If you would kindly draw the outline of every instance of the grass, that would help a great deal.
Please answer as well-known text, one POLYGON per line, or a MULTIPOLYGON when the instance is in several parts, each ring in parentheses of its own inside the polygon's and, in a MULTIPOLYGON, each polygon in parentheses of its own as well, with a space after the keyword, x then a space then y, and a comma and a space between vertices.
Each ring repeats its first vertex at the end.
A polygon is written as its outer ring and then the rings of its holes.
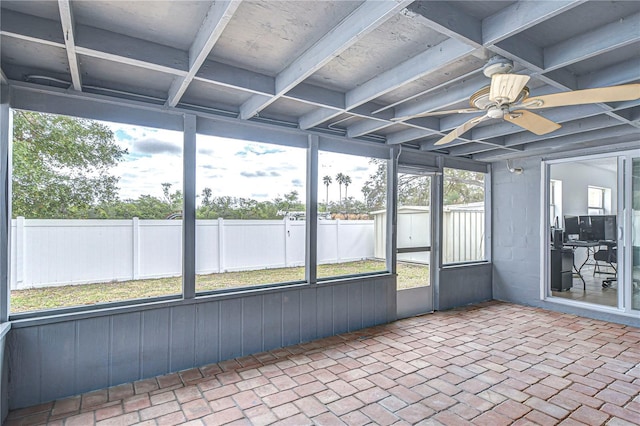
MULTIPOLYGON (((182 289, 181 277, 169 277, 167 278, 135 280, 129 281, 48 287, 22 290, 12 290, 11 295, 11 312, 16 313, 85 305, 180 294, 182 289)), ((285 282, 300 281, 304 280, 304 267, 295 267, 291 268, 265 269, 259 270, 196 275, 196 291, 199 292, 285 282)), ((345 263, 318 265, 317 277, 331 277, 380 271, 385 269, 382 261, 366 260, 345 263)), ((416 287, 429 281, 429 267, 406 263, 398 263, 398 289, 416 287)))

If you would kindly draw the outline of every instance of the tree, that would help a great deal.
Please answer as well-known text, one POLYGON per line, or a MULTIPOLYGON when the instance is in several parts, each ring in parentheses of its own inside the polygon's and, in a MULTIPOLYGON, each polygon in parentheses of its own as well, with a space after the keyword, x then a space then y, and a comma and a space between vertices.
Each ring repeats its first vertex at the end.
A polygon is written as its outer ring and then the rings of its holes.
POLYGON ((13 156, 13 215, 31 218, 87 218, 90 208, 102 203, 117 200, 118 178, 109 174, 109 170, 122 160, 127 151, 116 144, 113 132, 106 126, 91 120, 17 110, 14 113, 13 156))
POLYGON ((343 183, 345 186, 345 201, 348 197, 347 192, 348 191, 348 187, 352 182, 352 181, 350 177, 351 176, 345 175, 343 179, 343 183))
POLYGON ((162 183, 161 185, 163 190, 164 202, 168 205, 169 209, 173 212, 182 211, 183 202, 182 191, 177 190, 173 193, 170 192, 172 184, 168 183, 162 183))
POLYGON ((332 182, 332 180, 331 176, 327 175, 323 177, 323 182, 326 187, 326 196, 325 203, 328 207, 329 200, 328 202, 328 196, 329 186, 332 182))
MULTIPOLYGON (((484 200, 484 174, 480 173, 456 169, 446 168, 444 175, 444 205, 457 204, 465 204, 484 200)), ((425 176, 406 174, 400 174, 398 178, 398 205, 411 205, 426 206, 430 204, 430 195, 429 178, 425 176)), ((381 209, 386 205, 387 177, 386 160, 371 159, 371 163, 378 164, 376 169, 363 186, 362 191, 365 197, 367 207, 371 210, 381 209)))
POLYGON ((342 201, 342 194, 341 192, 342 186, 344 182, 345 176, 344 174, 340 172, 336 176, 336 181, 339 185, 339 198, 338 202, 341 203, 342 201))
POLYGON ((362 190, 367 208, 371 211, 381 209, 386 206, 387 180, 387 173, 386 160, 371 159, 369 163, 377 165, 376 170, 363 185, 362 190))
POLYGON ((445 169, 444 175, 443 202, 444 205, 459 204, 466 204, 474 202, 479 202, 484 200, 484 174, 482 173, 456 169, 445 169))

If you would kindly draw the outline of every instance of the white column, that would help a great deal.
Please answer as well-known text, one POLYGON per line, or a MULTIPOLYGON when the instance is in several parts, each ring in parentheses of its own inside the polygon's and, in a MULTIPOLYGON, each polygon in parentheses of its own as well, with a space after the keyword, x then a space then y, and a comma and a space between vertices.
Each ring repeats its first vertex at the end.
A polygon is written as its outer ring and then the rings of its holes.
POLYGON ((192 300, 195 296, 195 240, 196 236, 195 227, 196 213, 195 203, 196 193, 195 189, 196 173, 196 115, 184 114, 183 143, 184 143, 183 152, 183 202, 182 243, 183 251, 182 266, 183 298, 192 300))
POLYGON ((132 220, 132 279, 135 280, 139 279, 140 275, 140 254, 139 231, 139 218, 135 217, 132 220))
POLYGON ((284 222, 284 265, 285 267, 289 267, 288 250, 289 243, 290 237, 290 233, 291 229, 290 225, 290 221, 286 215, 283 220, 284 222))
POLYGON ((10 303, 9 299, 10 291, 9 279, 10 275, 9 267, 10 269, 9 255, 11 235, 11 139, 13 126, 9 102, 10 94, 10 88, 6 85, 0 85, 0 98, 2 101, 0 104, 0 323, 8 321, 8 317, 10 309, 10 303))
POLYGON ((309 135, 308 139, 307 160, 307 211, 306 230, 305 279, 309 284, 313 284, 317 283, 317 237, 318 217, 317 213, 318 205, 318 196, 317 192, 318 184, 318 144, 319 138, 315 135, 309 135))
POLYGON ((341 219, 337 219, 336 222, 335 233, 336 231, 336 262, 340 262, 341 258, 340 253, 340 231, 341 219))
POLYGON ((224 218, 218 218, 218 263, 219 267, 218 272, 220 273, 224 272, 224 252, 225 248, 224 225, 224 218))
POLYGON ((16 269, 15 274, 16 284, 16 288, 20 288, 24 286, 23 285, 25 274, 25 265, 26 263, 24 258, 25 246, 25 242, 26 242, 24 229, 25 225, 25 218, 21 216, 16 219, 16 230, 15 228, 16 235, 14 236, 16 243, 16 269))

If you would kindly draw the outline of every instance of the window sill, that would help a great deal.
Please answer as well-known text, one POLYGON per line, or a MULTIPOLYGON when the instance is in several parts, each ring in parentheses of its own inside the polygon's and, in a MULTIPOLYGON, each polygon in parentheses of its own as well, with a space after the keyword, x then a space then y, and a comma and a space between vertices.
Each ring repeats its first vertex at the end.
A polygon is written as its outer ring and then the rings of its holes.
POLYGON ((22 328, 55 323, 129 313, 171 307, 190 305, 278 292, 294 291, 303 288, 313 288, 317 286, 330 286, 370 279, 393 276, 388 271, 363 275, 344 277, 327 278, 315 284, 309 284, 305 282, 300 282, 248 288, 240 288, 235 291, 226 291, 222 292, 198 294, 192 299, 183 299, 179 296, 173 296, 124 302, 105 303, 100 306, 82 306, 52 310, 16 314, 10 317, 10 323, 12 328, 22 328))
POLYGON ((453 269, 465 267, 471 267, 491 264, 491 262, 487 260, 484 260, 480 261, 476 261, 464 262, 448 264, 441 266, 441 270, 453 269))

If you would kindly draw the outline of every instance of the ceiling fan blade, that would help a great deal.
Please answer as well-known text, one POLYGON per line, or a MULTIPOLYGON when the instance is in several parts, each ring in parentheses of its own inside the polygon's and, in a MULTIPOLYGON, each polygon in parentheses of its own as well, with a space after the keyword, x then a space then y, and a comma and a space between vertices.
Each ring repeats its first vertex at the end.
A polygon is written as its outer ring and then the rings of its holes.
POLYGON ((489 118, 488 115, 483 115, 478 117, 474 117, 456 128, 445 136, 436 142, 435 145, 440 146, 451 142, 474 127, 481 122, 489 118))
POLYGON ((463 113, 467 113, 480 112, 481 110, 474 108, 467 108, 465 109, 448 110, 440 111, 434 111, 417 114, 404 116, 400 117, 394 117, 389 120, 393 121, 404 121, 410 119, 429 116, 445 115, 463 113))
POLYGON ((526 85, 530 78, 529 76, 516 74, 493 74, 490 89, 489 100, 500 104, 511 103, 515 102, 526 85))
POLYGON ((528 98, 520 107, 531 109, 547 108, 565 106, 607 102, 627 101, 640 99, 640 83, 631 84, 599 88, 579 90, 528 98))
POLYGON ((518 111, 507 112, 504 116, 505 120, 517 125, 538 135, 543 135, 554 131, 560 128, 561 125, 537 114, 524 110, 516 110, 518 111))

